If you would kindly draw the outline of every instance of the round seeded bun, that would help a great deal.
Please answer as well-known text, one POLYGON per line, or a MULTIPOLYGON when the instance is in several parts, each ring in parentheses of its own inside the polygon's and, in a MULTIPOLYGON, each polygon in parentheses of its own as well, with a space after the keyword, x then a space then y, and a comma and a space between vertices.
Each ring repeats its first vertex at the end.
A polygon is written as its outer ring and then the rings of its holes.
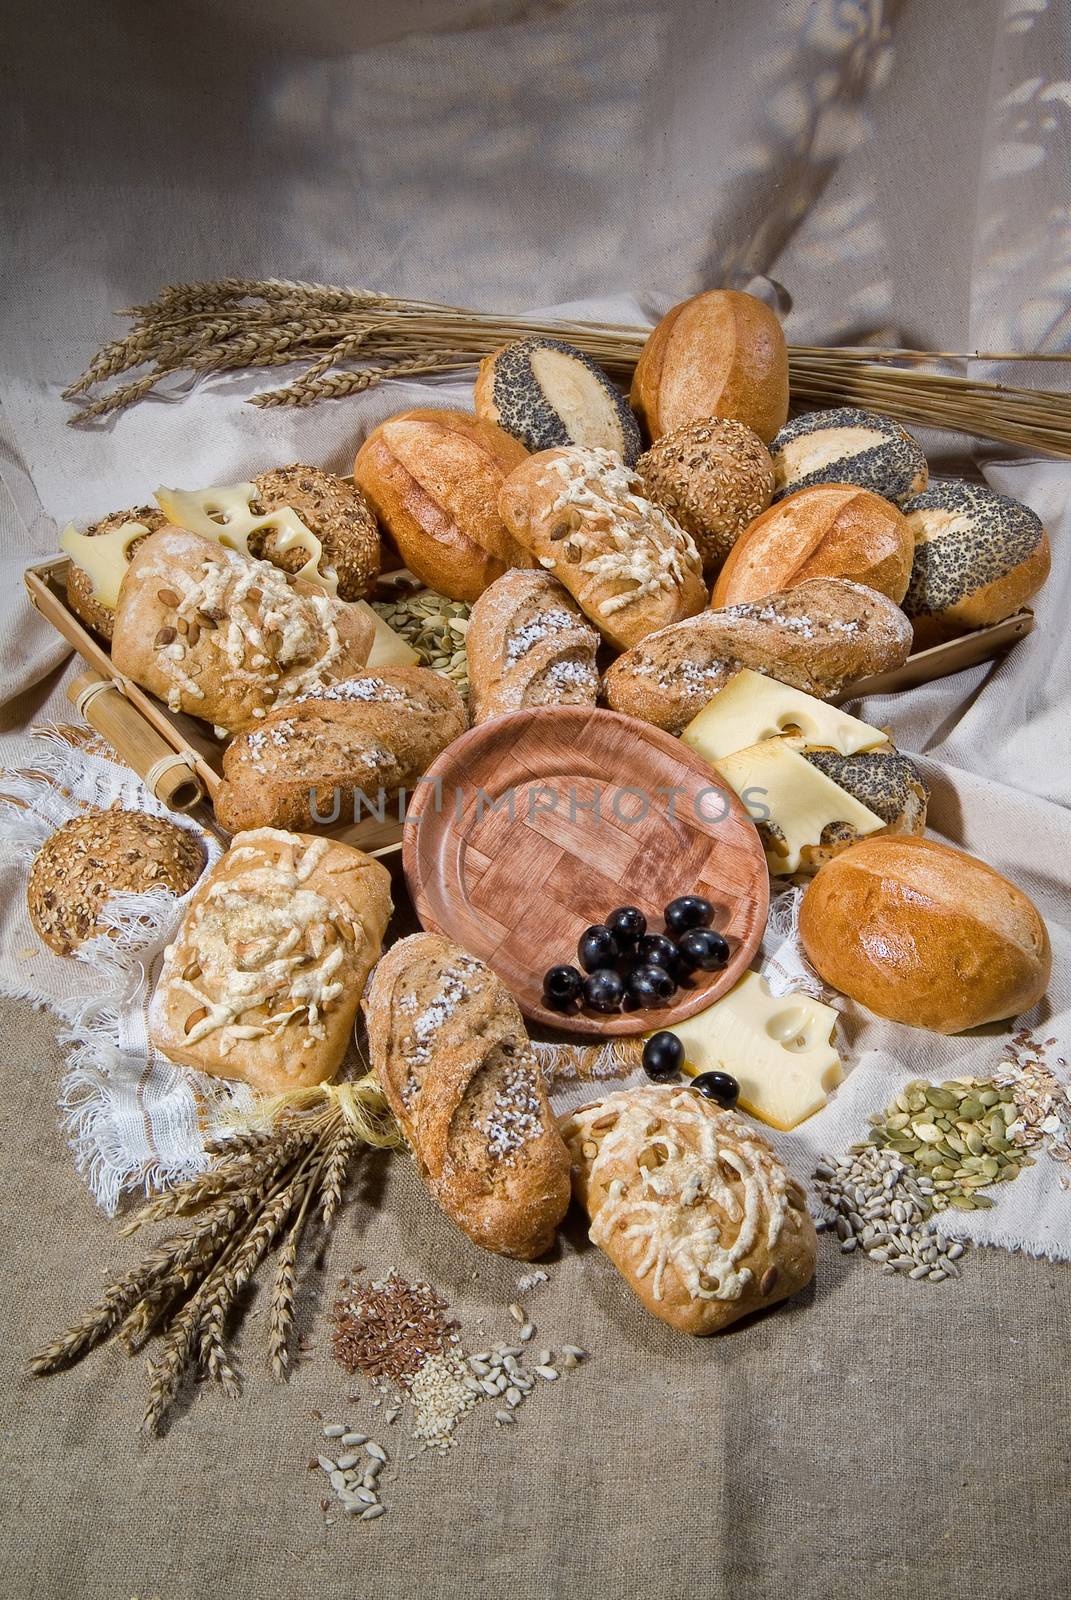
POLYGON ((770 505, 774 487, 773 462, 762 440, 746 424, 736 420, 713 418, 684 426, 662 436, 639 458, 636 469, 645 485, 649 497, 691 534, 700 552, 708 579, 715 576, 744 529, 770 505))
POLYGON ((777 498, 819 483, 856 484, 899 504, 927 488, 928 468, 922 449, 911 434, 892 418, 858 408, 839 408, 798 415, 778 432, 770 447, 776 478, 777 498))
POLYGON ((146 813, 92 808, 59 827, 38 850, 30 867, 27 898, 30 921, 41 940, 57 953, 66 956, 99 931, 98 917, 107 900, 117 892, 137 893, 162 887, 181 897, 193 887, 205 866, 205 852, 199 839, 190 830, 146 813))
POLYGON ((505 429, 531 452, 572 445, 609 449, 622 456, 628 466, 634 464, 642 446, 638 424, 627 402, 598 365, 579 349, 561 340, 534 336, 502 346, 481 361, 474 391, 475 414, 505 429))
MULTIPOLYGON (((66 588, 68 605, 92 630, 107 642, 111 642, 115 615, 113 609, 102 604, 94 597, 92 581, 87 572, 72 561, 68 565, 66 588)), ((157 507, 142 506, 128 510, 112 513, 85 529, 85 536, 93 537, 112 532, 131 522, 138 522, 146 527, 147 533, 131 542, 125 552, 127 563, 147 537, 169 523, 166 515, 157 507)))
POLYGON ((1029 897, 988 865, 962 852, 932 840, 878 835, 855 844, 821 868, 803 896, 798 929, 807 958, 827 983, 883 1017, 947 1035, 1025 1013, 1043 997, 1051 975, 1051 950, 1044 922, 1029 897))
MULTIPOLYGON (((380 541, 376 519, 359 489, 334 474, 298 463, 264 472, 253 479, 256 493, 252 508, 258 516, 289 506, 322 544, 322 563, 337 573, 339 599, 350 601, 360 599, 374 586, 380 569, 380 541)), ((280 554, 276 549, 277 535, 270 531, 250 539, 251 552, 288 572, 294 573, 308 560, 305 551, 295 548, 280 554)))

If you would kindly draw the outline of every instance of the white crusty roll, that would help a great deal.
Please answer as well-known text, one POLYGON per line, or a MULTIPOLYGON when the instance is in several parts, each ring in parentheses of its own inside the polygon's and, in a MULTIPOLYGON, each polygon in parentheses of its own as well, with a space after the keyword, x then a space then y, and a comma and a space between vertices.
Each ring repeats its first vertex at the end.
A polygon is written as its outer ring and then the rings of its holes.
POLYGON ((465 707, 455 686, 444 675, 418 667, 394 667, 361 673, 273 712, 231 741, 223 757, 223 779, 213 805, 218 823, 231 832, 257 827, 312 828, 344 806, 359 820, 359 794, 368 797, 370 814, 382 814, 385 802, 415 782, 443 749, 466 729, 465 707))
POLYGON ((496 581, 477 601, 468 620, 466 639, 471 713, 474 726, 504 713, 533 706, 595 705, 599 684, 596 657, 600 639, 566 589, 549 572, 515 569, 496 581))
POLYGON ((757 601, 704 612, 649 636, 614 661, 604 676, 604 689, 611 708, 679 734, 736 672, 747 667, 822 699, 832 699, 855 680, 899 666, 908 657, 912 637, 910 624, 898 607, 884 595, 856 583, 830 578, 814 579, 757 601))
POLYGON ((562 1129, 571 1156, 574 1193, 590 1219, 590 1239, 604 1251, 649 1312, 680 1331, 706 1336, 796 1293, 814 1277, 817 1241, 803 1191, 749 1121, 733 1112, 721 1110, 693 1089, 649 1086, 615 1092, 563 1118, 562 1129))
POLYGON ((392 908, 389 873, 382 865, 347 844, 262 828, 235 836, 230 848, 203 879, 189 906, 174 942, 168 949, 149 1013, 150 1039, 166 1058, 215 1076, 244 1081, 259 1091, 274 1093, 317 1084, 334 1076, 349 1045, 355 1014, 369 972, 378 955, 392 908))
POLYGON ((798 928, 807 957, 826 982, 883 1017, 948 1035, 1027 1012, 1043 997, 1051 974, 1051 949, 1045 924, 1030 898, 1000 874, 974 857, 933 840, 879 836, 859 842, 821 868, 804 895, 798 928))
POLYGON ((270 708, 345 678, 365 664, 374 638, 374 621, 367 610, 338 601, 320 586, 288 576, 268 561, 255 561, 195 533, 166 526, 146 539, 137 550, 122 579, 114 626, 111 657, 117 670, 166 702, 172 711, 181 711, 230 730, 261 720, 270 708))
POLYGON ((645 497, 641 480, 613 452, 573 447, 545 451, 528 458, 505 480, 498 502, 506 526, 545 571, 551 572, 575 598, 583 611, 609 641, 623 650, 658 628, 696 613, 708 602, 700 558, 694 541, 669 515, 645 497))
POLYGON ((550 1108, 537 1060, 515 1001, 491 969, 443 936, 423 932, 393 944, 379 963, 364 1002, 372 1069, 414 1154, 421 1176, 446 1215, 484 1250, 531 1260, 549 1249, 570 1201, 569 1157, 550 1108))

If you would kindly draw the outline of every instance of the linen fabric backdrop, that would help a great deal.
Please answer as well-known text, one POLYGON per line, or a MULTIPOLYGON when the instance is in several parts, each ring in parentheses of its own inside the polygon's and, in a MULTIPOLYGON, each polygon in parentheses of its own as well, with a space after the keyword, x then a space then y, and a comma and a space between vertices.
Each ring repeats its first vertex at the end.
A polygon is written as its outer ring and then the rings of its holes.
MULTIPOLYGON (((96 6, 9 4, 0 139, 4 153, 0 449, 0 760, 12 767, 29 760, 29 724, 70 718, 63 687, 76 666, 22 597, 21 569, 55 550, 59 525, 144 501, 156 485, 225 483, 297 458, 348 472, 357 442, 386 414, 412 404, 468 404, 466 384, 397 384, 307 411, 257 410, 241 402, 270 379, 235 375, 183 386, 89 431, 70 430, 60 391, 119 327, 111 314, 175 280, 276 276, 333 282, 481 307, 651 321, 678 298, 716 284, 755 288, 778 306, 794 343, 875 342, 955 350, 1067 349, 1071 332, 1071 14, 1065 0, 399 0, 393 5, 102 1, 96 6)), ((241 1403, 202 1391, 154 1447, 136 1441, 143 1373, 111 1350, 44 1384, 21 1376, 24 1355, 89 1303, 101 1273, 132 1261, 72 1170, 54 1113, 60 1058, 50 1019, 4 1002, 7 1046, 0 1120, 7 1156, 0 1225, 6 1242, 3 1449, 9 1494, 0 1593, 104 1597, 438 1595, 763 1595, 788 1584, 801 1596, 1025 1596, 1069 1587, 1062 1498, 1069 1464, 1063 1393, 1071 1302, 1068 1268, 988 1250, 969 1254, 961 1282, 925 1287, 887 1278, 823 1241, 816 1285, 784 1310, 714 1342, 685 1341, 645 1316, 573 1223, 530 1305, 544 1342, 589 1344, 591 1364, 527 1404, 519 1428, 487 1433, 475 1418, 447 1460, 422 1459, 390 1486, 391 1515, 367 1527, 321 1520, 313 1411, 371 1416, 329 1358, 324 1321, 335 1277, 355 1264, 434 1277, 476 1343, 506 1336, 516 1269, 475 1253, 436 1212, 404 1162, 377 1163, 302 1301, 313 1348, 285 1391, 262 1374, 262 1323, 252 1317, 238 1347, 249 1378, 241 1403)), ((1049 999, 1029 1021, 1066 1040, 1071 776, 1066 698, 1071 670, 1071 467, 944 435, 923 438, 937 472, 973 465, 1044 515, 1055 563, 1032 636, 1003 660, 859 709, 925 762, 933 832, 1000 867, 1035 898, 1053 929, 1057 963, 1049 999)), ((870 1023, 858 1039, 939 1075, 998 1060, 1000 1037, 947 1042, 870 1023)), ((1060 368, 977 363, 972 373, 1067 388, 1060 368)))

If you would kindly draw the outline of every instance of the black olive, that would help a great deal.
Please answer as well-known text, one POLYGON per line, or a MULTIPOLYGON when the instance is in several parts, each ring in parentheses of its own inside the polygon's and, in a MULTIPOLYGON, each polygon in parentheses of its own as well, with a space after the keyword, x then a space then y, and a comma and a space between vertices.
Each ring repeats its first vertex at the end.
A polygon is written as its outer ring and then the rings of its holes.
POLYGON ((657 1006, 665 1003, 675 994, 677 987, 674 977, 666 968, 653 964, 638 966, 627 978, 628 996, 640 1007, 657 1006))
POLYGON ((695 928, 708 927, 713 920, 715 908, 707 899, 696 895, 685 895, 672 900, 664 909, 664 919, 667 930, 675 936, 695 928))
POLYGON ((618 959, 620 952, 617 942, 610 928, 603 924, 596 924, 588 928, 582 935, 578 943, 578 956, 581 967, 587 972, 591 973, 598 969, 610 967, 618 959))
POLYGON ((724 1109, 732 1109, 737 1105, 740 1089, 739 1084, 734 1076, 722 1071, 709 1071, 695 1077, 690 1086, 705 1097, 714 1101, 724 1109))
POLYGON ((709 971, 724 967, 729 958, 730 951, 727 941, 718 933, 706 928, 695 928, 682 934, 676 943, 681 963, 691 970, 698 968, 709 971))
POLYGON ((585 1004, 597 1011, 608 1013, 619 1010, 623 1001, 625 990, 624 982, 619 973, 609 968, 594 970, 583 983, 583 994, 585 1004))
POLYGON ((583 979, 581 974, 574 966, 564 964, 551 967, 543 977, 544 1001, 554 1009, 563 1009, 569 1006, 579 998, 583 985, 583 979))
POLYGON ((607 918, 606 925, 611 929, 623 953, 630 946, 635 945, 646 932, 647 922, 643 912, 633 905, 616 908, 607 918))
POLYGON ((642 1063, 646 1074, 655 1081, 667 1081, 678 1075, 685 1058, 684 1046, 676 1035, 668 1031, 661 1031, 652 1035, 644 1045, 642 1063))
POLYGON ((646 965, 650 964, 662 966, 672 973, 676 968, 677 948, 673 941, 662 934, 648 934, 639 940, 638 952, 641 962, 646 965))

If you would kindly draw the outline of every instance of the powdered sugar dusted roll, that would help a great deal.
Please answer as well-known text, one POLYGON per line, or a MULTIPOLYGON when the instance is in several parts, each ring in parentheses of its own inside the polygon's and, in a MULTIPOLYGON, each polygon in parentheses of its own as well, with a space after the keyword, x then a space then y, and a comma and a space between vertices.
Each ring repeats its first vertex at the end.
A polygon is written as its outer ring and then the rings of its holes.
POLYGON ((598 689, 596 659, 599 637, 566 589, 549 573, 517 569, 504 575, 481 596, 471 612, 466 639, 472 720, 475 725, 507 712, 532 706, 595 705, 598 689))

